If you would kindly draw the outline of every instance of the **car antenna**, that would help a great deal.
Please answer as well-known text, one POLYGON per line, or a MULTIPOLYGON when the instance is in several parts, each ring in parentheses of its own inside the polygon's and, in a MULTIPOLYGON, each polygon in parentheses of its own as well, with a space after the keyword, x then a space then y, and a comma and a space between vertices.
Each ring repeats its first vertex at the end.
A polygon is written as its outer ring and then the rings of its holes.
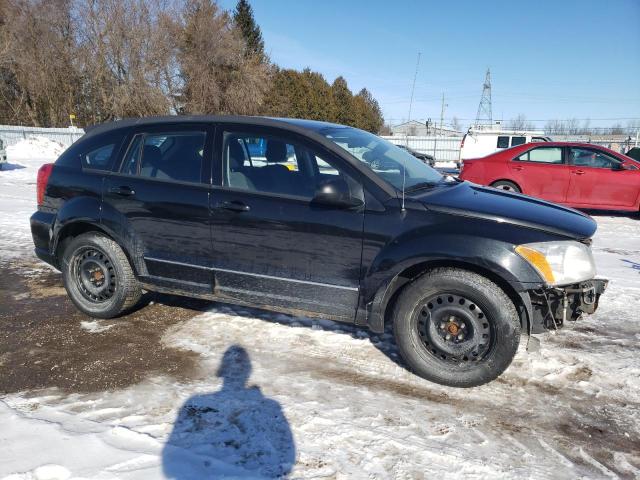
POLYGON ((403 166, 402 191, 401 210, 404 211, 405 209, 405 188, 406 168, 406 156, 404 156, 403 162, 403 166))

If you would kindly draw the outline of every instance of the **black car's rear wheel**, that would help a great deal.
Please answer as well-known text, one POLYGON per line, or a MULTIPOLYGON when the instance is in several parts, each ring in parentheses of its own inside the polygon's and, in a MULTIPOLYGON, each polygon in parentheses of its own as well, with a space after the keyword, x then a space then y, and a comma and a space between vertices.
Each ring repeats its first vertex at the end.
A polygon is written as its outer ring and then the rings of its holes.
POLYGON ((71 299, 78 309, 90 316, 101 318, 112 318, 121 314, 135 305, 141 297, 141 289, 136 279, 126 256, 119 245, 108 237, 94 232, 90 232, 74 238, 65 248, 62 259, 62 270, 65 287, 71 299))
POLYGON ((402 356, 413 371, 424 378, 445 385, 459 387, 469 387, 484 384, 498 377, 510 364, 518 348, 520 333, 520 322, 514 305, 502 289, 485 277, 469 271, 450 268, 433 269, 406 287, 397 300, 394 318, 394 333, 402 356))

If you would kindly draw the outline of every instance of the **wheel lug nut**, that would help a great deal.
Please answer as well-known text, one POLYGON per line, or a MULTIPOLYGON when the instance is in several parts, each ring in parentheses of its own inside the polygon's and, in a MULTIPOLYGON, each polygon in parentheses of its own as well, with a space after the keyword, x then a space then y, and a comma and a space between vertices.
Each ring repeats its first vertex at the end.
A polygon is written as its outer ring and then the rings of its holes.
POLYGON ((457 339, 459 340, 463 340, 464 338, 464 334, 460 333, 459 335, 458 333, 457 339))
POLYGON ((451 335, 449 334, 447 334, 445 338, 447 340, 451 340, 451 335))
POLYGON ((443 322, 441 322, 439 326, 439 328, 444 330, 446 326, 447 325, 443 322))
POLYGON ((462 323, 460 326, 461 329, 465 329, 466 328, 466 324, 462 323))

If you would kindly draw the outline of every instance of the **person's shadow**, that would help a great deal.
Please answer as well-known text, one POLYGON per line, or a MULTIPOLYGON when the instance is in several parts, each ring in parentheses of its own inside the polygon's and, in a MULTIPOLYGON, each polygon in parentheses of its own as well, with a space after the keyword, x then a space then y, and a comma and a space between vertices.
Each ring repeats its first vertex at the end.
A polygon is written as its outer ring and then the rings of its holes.
POLYGON ((294 465, 296 456, 295 445, 291 430, 278 402, 265 397, 257 386, 246 386, 252 369, 248 352, 235 344, 225 351, 217 376, 223 377, 223 386, 218 392, 193 396, 181 407, 172 432, 162 453, 163 472, 170 479, 205 479, 231 477, 236 478, 249 477, 286 478, 294 465))

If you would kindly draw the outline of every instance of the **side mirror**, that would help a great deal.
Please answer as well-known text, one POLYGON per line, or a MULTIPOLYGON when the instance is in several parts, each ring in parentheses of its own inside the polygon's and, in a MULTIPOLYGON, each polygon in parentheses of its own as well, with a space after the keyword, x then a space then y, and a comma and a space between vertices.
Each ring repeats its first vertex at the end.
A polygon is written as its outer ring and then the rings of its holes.
POLYGON ((637 169, 634 165, 630 164, 621 163, 617 163, 612 166, 612 170, 616 171, 635 170, 637 169))
POLYGON ((339 178, 323 181, 318 187, 314 197, 311 202, 312 205, 322 206, 346 209, 351 208, 356 208, 361 206, 365 203, 360 199, 352 196, 347 182, 339 178))

